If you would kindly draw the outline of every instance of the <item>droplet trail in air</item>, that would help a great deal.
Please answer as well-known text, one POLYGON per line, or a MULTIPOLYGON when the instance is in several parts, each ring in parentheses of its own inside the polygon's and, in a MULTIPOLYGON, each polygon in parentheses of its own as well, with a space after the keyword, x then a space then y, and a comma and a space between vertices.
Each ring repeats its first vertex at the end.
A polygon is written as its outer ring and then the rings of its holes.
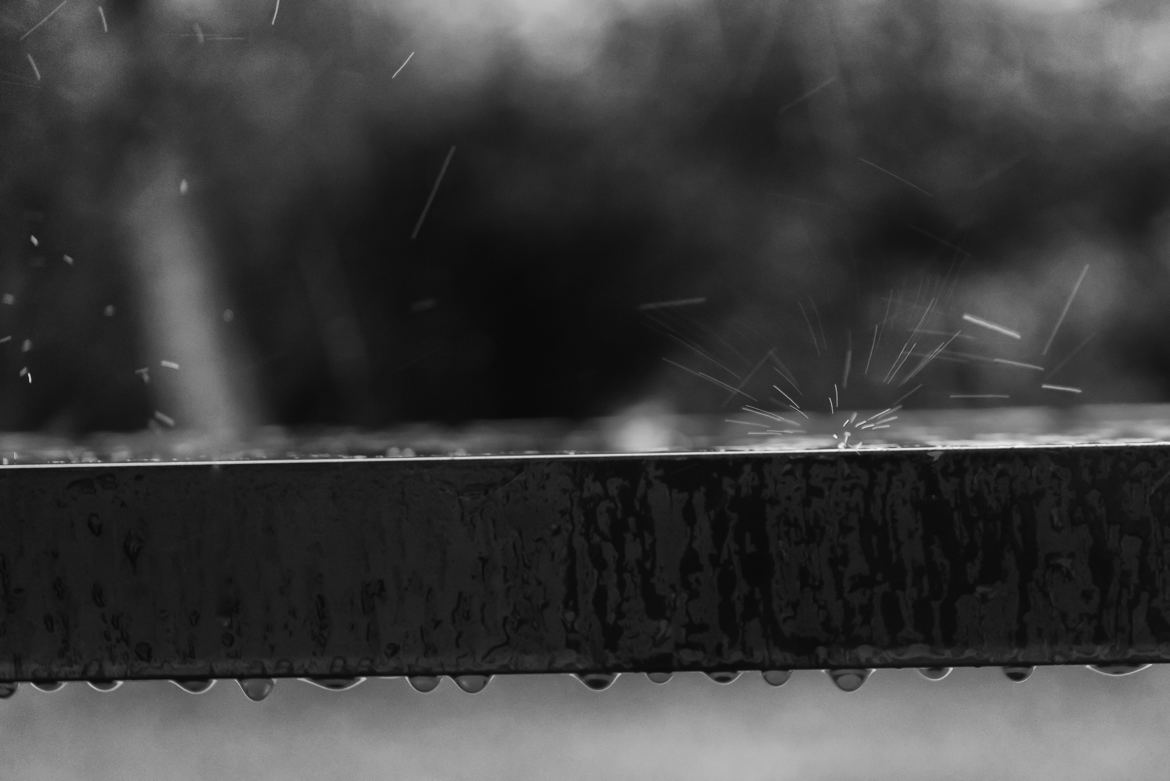
POLYGON ((1014 682, 1022 682, 1028 679, 1033 673, 1036 667, 1027 665, 1015 665, 1011 666, 1003 666, 1002 671, 1007 678, 1014 682))
POLYGON ((407 676, 408 682, 412 688, 421 693, 427 693, 433 691, 439 684, 441 680, 440 676, 421 675, 407 676))
POLYGON ((484 690, 490 681, 490 676, 486 675, 461 675, 453 677, 457 686, 466 693, 475 694, 484 690))
POLYGON ((601 673, 592 673, 576 674, 576 677, 589 689, 595 691, 602 691, 610 687, 618 677, 619 673, 601 673))
POLYGON ((652 683, 660 685, 664 684, 670 681, 673 675, 671 672, 659 671, 645 673, 646 676, 652 683))
POLYGON ((705 674, 714 682, 725 685, 734 682, 740 675, 739 671, 712 671, 705 674))
POLYGON ((835 669, 827 671, 829 676, 838 689, 847 692, 853 692, 858 690, 866 682, 872 671, 865 668, 846 668, 844 669, 835 669))
POLYGON ((792 670, 775 669, 777 670, 768 670, 762 671, 762 677, 769 685, 777 687, 784 685, 792 676, 792 670))
POLYGON ((918 672, 926 679, 934 681, 938 681, 944 679, 951 673, 953 668, 947 667, 933 666, 935 667, 926 667, 918 668, 918 672))
POLYGON ((275 686, 275 681, 271 678, 260 677, 262 678, 254 678, 238 679, 238 683, 241 689, 248 698, 255 702, 260 702, 266 699, 272 692, 275 686))
POLYGON ((1089 669, 1100 674, 1116 677, 1130 675, 1145 670, 1152 665, 1148 663, 1143 664, 1116 664, 1094 665, 1088 665, 1089 669))

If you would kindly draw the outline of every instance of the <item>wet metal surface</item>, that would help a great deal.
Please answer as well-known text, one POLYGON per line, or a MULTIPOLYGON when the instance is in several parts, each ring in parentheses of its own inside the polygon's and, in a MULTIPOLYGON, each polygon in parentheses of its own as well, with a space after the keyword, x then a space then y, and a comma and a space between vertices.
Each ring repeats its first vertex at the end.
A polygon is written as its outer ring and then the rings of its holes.
POLYGON ((46 466, 0 469, 0 680, 92 680, 297 677, 699 670, 767 670, 1170 661, 1170 582, 1164 526, 1169 501, 1170 445, 1084 447, 440 459, 46 466))

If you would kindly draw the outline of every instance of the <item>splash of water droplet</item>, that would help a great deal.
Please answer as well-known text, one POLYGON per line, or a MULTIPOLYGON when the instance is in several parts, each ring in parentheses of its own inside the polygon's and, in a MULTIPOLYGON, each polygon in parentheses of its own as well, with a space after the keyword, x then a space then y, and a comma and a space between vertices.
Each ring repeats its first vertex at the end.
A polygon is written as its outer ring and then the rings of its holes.
POLYGON ((1088 665, 1089 669, 1100 674, 1116 677, 1130 675, 1149 668, 1152 664, 1147 663, 1143 664, 1116 664, 1094 665, 1088 665))
POLYGON ((610 687, 618 677, 619 673, 583 673, 575 676, 588 688, 594 691, 602 691, 610 687))
POLYGON ((314 677, 302 678, 299 680, 327 690, 334 691, 346 691, 354 688, 366 680, 365 677, 356 677, 314 677))
POLYGON ((835 669, 827 671, 834 684, 842 691, 849 692, 857 691, 866 681, 872 672, 872 670, 865 668, 846 668, 844 669, 835 669))
POLYGON ((116 680, 92 680, 88 681, 88 685, 93 689, 100 692, 108 692, 113 691, 121 687, 124 681, 116 680))
POLYGON ((481 692, 490 682, 491 676, 487 675, 462 675, 454 677, 454 681, 459 688, 465 692, 471 694, 475 694, 481 692))
POLYGON ((33 682, 31 685, 36 689, 43 692, 54 692, 63 688, 65 684, 63 681, 41 681, 39 682, 33 682))
POLYGON ((421 675, 407 676, 408 682, 412 688, 421 693, 427 693, 433 691, 439 684, 441 680, 440 676, 421 675))
POLYGON ((655 672, 650 672, 646 673, 646 676, 652 683, 660 685, 664 684, 670 681, 672 677, 672 672, 657 671, 655 672))
POLYGON ((211 689, 215 683, 215 679, 207 678, 184 678, 171 680, 172 683, 184 691, 191 694, 201 694, 211 689))
POLYGON ((1033 674, 1035 667, 1027 665, 1015 665, 1011 666, 1003 666, 1002 671, 1007 678, 1014 682, 1022 682, 1026 680, 1033 674))
POLYGON ((929 680, 936 681, 944 679, 951 673, 953 668, 949 667, 944 667, 937 666, 933 667, 926 667, 918 668, 918 672, 925 678, 929 680))
POLYGON ((18 687, 18 682, 6 681, 0 683, 0 699, 8 699, 16 694, 18 687))
POLYGON ((783 685, 792 677, 792 670, 787 670, 778 669, 776 670, 768 670, 762 671, 762 678, 769 684, 778 687, 783 685))
POLYGON ((238 679, 238 683, 241 689, 248 698, 255 702, 260 702, 266 699, 272 692, 275 686, 275 681, 271 678, 262 677, 260 678, 254 678, 238 679))

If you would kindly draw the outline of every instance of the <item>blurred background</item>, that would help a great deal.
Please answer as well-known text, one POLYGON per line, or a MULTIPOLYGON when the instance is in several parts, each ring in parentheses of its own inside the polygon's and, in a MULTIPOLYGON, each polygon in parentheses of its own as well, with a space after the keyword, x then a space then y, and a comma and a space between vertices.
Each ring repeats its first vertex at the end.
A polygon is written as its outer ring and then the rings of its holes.
MULTIPOLYGON (((733 411, 745 404, 832 414, 897 405, 935 408, 1170 401, 1166 303, 1170 293, 1170 7, 1142 0, 735 0, 263 0, 8 0, 0 5, 0 428, 69 437, 150 427, 243 434, 263 425, 378 428, 403 424, 733 411)), ((686 675, 662 689, 630 677, 600 696, 563 677, 499 680, 475 698, 445 686, 428 697, 382 680, 339 695, 288 682, 257 707, 226 681, 199 698, 162 683, 128 685, 108 696, 75 684, 54 695, 26 690, 0 705, 0 766, 13 778, 290 777, 545 778, 553 762, 561 777, 738 778, 1163 778, 1170 678, 1162 669, 1112 681, 1079 669, 1051 669, 1015 686, 996 671, 962 671, 936 685, 908 672, 881 672, 856 695, 840 694, 818 673, 802 673, 777 692, 751 675, 726 688, 686 675)), ((635 429, 634 447, 657 435, 635 429)))
POLYGON ((583 418, 643 406, 686 412, 785 405, 773 382, 805 408, 882 408, 922 384, 906 404, 928 407, 1164 401, 1170 393, 1170 350, 1162 337, 1170 278, 1170 141, 1170 10, 1138 0, 967 0, 963 2, 608 0, 584 4, 553 0, 383 0, 226 2, 219 0, 11 0, 0 11, 0 348, 0 428, 75 433, 160 426, 235 431, 259 424, 385 426, 408 422, 537 417, 583 418))

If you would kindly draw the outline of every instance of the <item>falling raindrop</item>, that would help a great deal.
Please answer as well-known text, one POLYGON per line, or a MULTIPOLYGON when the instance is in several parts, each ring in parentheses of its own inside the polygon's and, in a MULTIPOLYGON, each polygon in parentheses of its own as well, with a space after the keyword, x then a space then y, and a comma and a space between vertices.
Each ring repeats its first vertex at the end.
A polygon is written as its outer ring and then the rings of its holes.
POLYGON ((918 668, 918 672, 924 677, 929 680, 936 681, 946 678, 952 671, 952 667, 943 667, 935 666, 933 667, 926 667, 918 668))
POLYGON ((1017 665, 1013 666, 1003 666, 1002 670, 1006 677, 1013 682, 1022 682, 1026 680, 1033 674, 1035 667, 1027 665, 1017 665))
POLYGON ((864 668, 848 668, 844 669, 839 669, 827 670, 828 674, 838 689, 847 692, 853 692, 858 690, 865 683, 872 671, 872 670, 864 668))
POLYGON ((423 675, 416 675, 407 677, 408 682, 412 688, 421 693, 427 693, 433 691, 439 684, 441 680, 439 676, 423 675))
POLYGON ((475 694, 484 690, 490 681, 491 676, 485 675, 462 675, 453 677, 457 686, 466 693, 475 694))
POLYGON ((650 672, 646 673, 646 677, 653 683, 659 685, 664 684, 671 680, 672 676, 671 672, 658 671, 654 672, 650 672))
POLYGON ((778 670, 766 670, 762 672, 763 679, 770 685, 778 687, 783 685, 791 678, 792 672, 791 670, 776 669, 778 670))
POLYGON ((332 691, 345 691, 354 688, 367 679, 364 677, 353 676, 355 677, 317 677, 301 678, 302 681, 324 689, 332 691))
POLYGON ((7 699, 12 697, 16 692, 18 688, 18 683, 11 681, 0 682, 0 699, 7 699))
POLYGON ((1101 674, 1116 677, 1129 675, 1146 669, 1152 665, 1147 663, 1145 664, 1116 664, 1094 665, 1088 665, 1088 669, 1101 674))
POLYGON ((714 671, 706 673, 709 678, 717 683, 726 685, 735 681, 740 675, 739 671, 714 671))
POLYGON ((121 687, 124 681, 116 680, 108 680, 92 680, 88 681, 88 685, 93 689, 100 692, 108 692, 113 691, 121 687))
POLYGON ((177 686, 184 691, 191 694, 201 694, 211 689, 215 682, 215 679, 207 678, 184 678, 182 679, 174 679, 170 682, 177 686))
POLYGON ((40 681, 38 682, 32 682, 32 686, 36 689, 43 692, 53 692, 62 689, 65 685, 63 681, 40 681))
POLYGON ((238 684, 246 696, 254 702, 260 702, 267 698, 272 692, 275 686, 275 681, 271 678, 262 677, 260 678, 254 678, 238 679, 238 684))
POLYGON ((592 673, 576 674, 576 677, 588 688, 594 691, 602 691, 610 687, 618 677, 618 673, 599 673, 592 673))

